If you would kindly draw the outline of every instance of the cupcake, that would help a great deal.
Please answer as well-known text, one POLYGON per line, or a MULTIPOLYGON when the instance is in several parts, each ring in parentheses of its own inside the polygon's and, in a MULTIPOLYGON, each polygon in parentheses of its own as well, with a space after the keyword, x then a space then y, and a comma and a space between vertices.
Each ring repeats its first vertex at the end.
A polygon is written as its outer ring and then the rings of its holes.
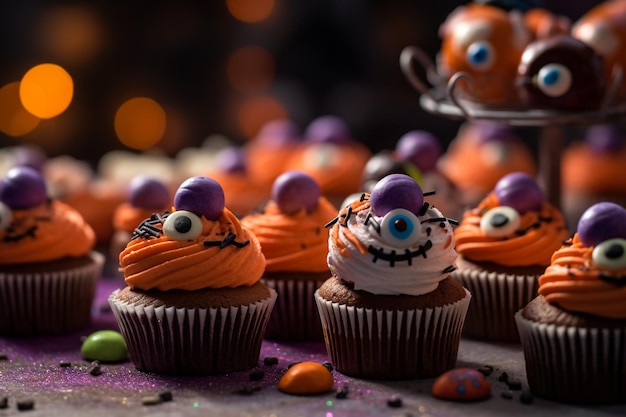
POLYGON ((626 163, 626 138, 621 128, 616 125, 595 125, 586 130, 584 141, 575 141, 563 151, 561 166, 563 209, 568 224, 573 229, 584 211, 593 204, 603 201, 609 201, 618 203, 622 205, 626 204, 626 183, 623 179, 623 170, 626 163))
POLYGON ((267 263, 262 282, 276 290, 279 296, 267 327, 265 338, 277 340, 323 340, 321 325, 313 295, 316 290, 331 276, 326 260, 328 252, 328 233, 324 226, 337 215, 337 209, 325 198, 321 196, 319 186, 310 176, 298 171, 289 171, 279 176, 273 184, 271 199, 260 212, 252 213, 242 219, 243 226, 250 230, 257 236, 267 263))
POLYGON ((224 206, 224 194, 220 184, 206 177, 192 177, 181 184, 174 196, 174 208, 172 212, 156 213, 138 225, 131 240, 118 257, 127 287, 109 295, 109 302, 128 347, 130 359, 139 370, 148 372, 185 375, 203 375, 220 374, 252 368, 257 364, 264 331, 276 298, 276 292, 259 282, 265 267, 265 261, 258 241, 254 235, 242 226, 236 216, 224 206))
POLYGON ((472 293, 473 297, 465 322, 464 335, 475 339, 504 342, 520 342, 514 320, 515 313, 537 295, 538 278, 549 264, 553 253, 569 235, 559 210, 546 201, 542 190, 533 178, 523 173, 512 173, 502 178, 491 193, 476 207, 465 213, 459 226, 455 230, 456 249, 459 254, 458 268, 452 275, 472 293))
POLYGON ((335 116, 328 115, 317 118, 308 125, 304 135, 304 140, 299 150, 292 155, 287 164, 285 170, 296 170, 304 172, 313 178, 319 185, 322 193, 333 205, 338 206, 351 194, 361 192, 360 185, 362 172, 371 155, 371 151, 364 145, 353 139, 349 128, 344 120, 335 116))
POLYGON ((113 224, 114 232, 111 241, 110 257, 114 259, 118 259, 120 253, 131 239, 135 228, 145 219, 151 216, 152 213, 165 211, 171 206, 171 198, 170 191, 166 185, 160 180, 156 178, 148 176, 137 176, 130 181, 127 201, 119 205, 116 209, 113 215, 113 224))
POLYGON ((539 280, 538 296, 515 315, 523 349, 529 388, 535 394, 549 400, 571 403, 599 404, 622 403, 626 401, 626 302, 626 209, 614 203, 600 202, 588 208, 578 222, 577 231, 553 256, 551 263, 539 280))
POLYGON ((9 170, 0 182, 0 335, 15 336, 31 336, 67 333, 84 328, 90 323, 91 305, 104 262, 104 256, 92 250, 96 241, 94 232, 77 211, 57 200, 48 197, 45 183, 40 173, 29 167, 17 167, 9 170))
POLYGON ((406 379, 434 377, 455 366, 464 318, 472 295, 450 276, 456 263, 452 225, 442 213, 424 201, 422 190, 413 178, 400 174, 392 174, 379 181, 370 194, 366 193, 361 199, 342 209, 330 226, 328 263, 332 276, 320 288, 315 295, 322 323, 327 351, 335 368, 342 373, 356 377, 378 379, 406 379))

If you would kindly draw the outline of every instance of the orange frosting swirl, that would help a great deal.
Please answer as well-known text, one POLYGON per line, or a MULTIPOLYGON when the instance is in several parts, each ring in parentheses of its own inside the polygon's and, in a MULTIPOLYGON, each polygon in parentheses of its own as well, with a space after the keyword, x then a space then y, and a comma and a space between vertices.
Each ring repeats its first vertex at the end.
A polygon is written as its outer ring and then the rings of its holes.
POLYGON ((94 231, 84 220, 78 212, 66 204, 56 200, 52 200, 33 208, 12 211, 12 219, 8 227, 0 230, 0 265, 9 265, 52 261, 68 257, 78 257, 89 254, 93 248, 96 240, 94 231))
POLYGON ((611 271, 600 269, 593 263, 592 258, 593 247, 585 247, 576 235, 553 254, 551 265, 539 279, 539 294, 544 296, 547 301, 569 311, 592 314, 598 316, 614 319, 626 319, 626 286, 612 283, 601 279, 601 275, 607 276, 622 277, 626 276, 626 269, 616 270, 611 271))
POLYGON ((128 203, 122 203, 115 210, 113 218, 113 226, 115 230, 126 231, 124 232, 132 233, 137 226, 145 219, 151 216, 156 210, 136 207, 128 203))
MULTIPOLYGON (((197 238, 190 240, 175 240, 161 233, 156 237, 138 237, 131 240, 119 255, 120 267, 124 274, 125 282, 132 288, 147 290, 153 289, 164 291, 175 289, 191 291, 206 288, 216 288, 250 286, 257 282, 263 274, 265 267, 265 259, 261 251, 260 245, 255 235, 243 227, 235 215, 229 210, 225 208, 221 216, 215 221, 209 221, 204 216, 200 217, 203 230, 197 238), (235 236, 234 241, 238 244, 228 244, 226 238, 231 232, 235 236), (223 245, 205 245, 205 242, 223 242, 223 245)), ((155 227, 162 230, 162 223, 157 223, 155 227)))
POLYGON ((562 216, 558 209, 544 201, 540 211, 529 211, 521 215, 519 229, 511 234, 503 237, 489 237, 480 229, 480 221, 486 211, 500 205, 493 191, 477 207, 466 212, 463 217, 461 224, 455 229, 456 251, 467 259, 480 262, 491 262, 505 266, 522 266, 539 265, 548 266, 553 253, 561 247, 563 241, 569 236, 562 216))
POLYGON ((325 198, 321 197, 315 210, 308 214, 304 208, 294 215, 283 214, 275 202, 269 202, 262 213, 257 213, 246 216, 242 220, 243 225, 251 230, 258 238, 267 261, 266 271, 270 272, 287 271, 322 272, 328 271, 327 259, 328 249, 328 232, 324 226, 330 221, 337 216, 337 209, 325 198))

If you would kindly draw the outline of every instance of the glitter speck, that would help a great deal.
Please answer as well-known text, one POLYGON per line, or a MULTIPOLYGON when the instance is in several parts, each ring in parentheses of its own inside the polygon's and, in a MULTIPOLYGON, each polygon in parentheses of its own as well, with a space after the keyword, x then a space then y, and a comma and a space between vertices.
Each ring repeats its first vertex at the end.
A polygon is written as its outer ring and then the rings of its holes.
POLYGON ((327 412, 326 415, 326 417, 333 417, 333 413, 329 412, 327 412))

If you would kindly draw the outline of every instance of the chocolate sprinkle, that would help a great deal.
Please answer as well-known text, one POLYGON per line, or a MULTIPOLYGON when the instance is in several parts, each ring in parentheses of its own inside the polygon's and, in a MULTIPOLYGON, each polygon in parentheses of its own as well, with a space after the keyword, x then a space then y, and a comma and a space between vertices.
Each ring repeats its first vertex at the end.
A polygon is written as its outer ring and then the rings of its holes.
POLYGON ((154 238, 158 237, 162 232, 161 228, 154 226, 158 224, 162 225, 166 218, 171 214, 169 211, 165 211, 163 214, 153 213, 150 218, 142 221, 138 227, 134 230, 132 235, 131 240, 138 238, 154 238))
POLYGON ((142 405, 147 406, 157 405, 161 403, 162 401, 160 397, 161 396, 154 396, 148 396, 144 397, 141 399, 142 405))
POLYGON ((71 362, 63 360, 59 362, 59 366, 62 368, 67 368, 71 366, 71 362))
POLYGON ((401 398, 395 395, 391 395, 393 396, 387 400, 387 405, 392 408, 399 408, 403 406, 401 398))
POLYGON ((0 361, 7 361, 9 358, 8 354, 4 352, 0 352, 0 361))
POLYGON ((238 242, 236 240, 236 235, 230 231, 227 236, 223 240, 219 241, 204 241, 203 243, 205 247, 212 247, 217 246, 222 249, 230 245, 232 245, 238 248, 242 248, 248 245, 250 242, 249 240, 238 242))
POLYGON ((4 396, 5 397, 0 397, 0 409, 4 409, 8 408, 8 397, 4 396))
POLYGON ((249 379, 252 381, 258 381, 264 378, 265 374, 265 373, 263 370, 259 369, 255 369, 249 372, 249 379))
POLYGON ((97 376, 101 375, 102 371, 100 363, 96 361, 94 361, 89 369, 89 373, 93 376, 97 376))
POLYGON ((522 384, 520 380, 514 379, 507 379, 506 384, 510 390, 516 390, 514 391, 521 390, 522 386, 522 384))
POLYGON ((265 357, 263 361, 265 366, 270 366, 277 365, 278 363, 278 358, 276 357, 265 357))
POLYGON ((35 405, 35 404, 34 400, 30 399, 25 399, 23 400, 19 400, 17 403, 17 409, 20 411, 24 411, 33 410, 35 405))
POLYGON ((529 391, 523 391, 520 395, 520 402, 524 404, 530 404, 534 401, 534 397, 532 393, 529 391))
POLYGON ((348 395, 349 389, 348 391, 348 386, 345 386, 337 388, 335 396, 338 399, 346 399, 348 395))
POLYGON ((171 391, 164 391, 160 393, 159 394, 159 398, 164 402, 169 402, 173 400, 173 395, 171 391))

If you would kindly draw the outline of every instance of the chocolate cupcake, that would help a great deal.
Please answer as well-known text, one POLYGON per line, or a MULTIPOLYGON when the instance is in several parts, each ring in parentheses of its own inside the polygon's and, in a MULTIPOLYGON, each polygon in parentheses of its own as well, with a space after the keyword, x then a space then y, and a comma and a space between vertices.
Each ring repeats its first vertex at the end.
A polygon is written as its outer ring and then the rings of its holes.
POLYGON ((534 394, 550 400, 571 403, 599 404, 622 403, 626 401, 626 302, 626 209, 614 203, 602 202, 590 207, 581 217, 576 234, 554 253, 551 264, 539 279, 539 295, 515 315, 524 353, 529 388, 534 394))
POLYGON ((174 196, 174 211, 154 214, 139 225, 119 259, 128 287, 110 294, 109 302, 128 346, 130 359, 139 370, 164 374, 197 375, 220 374, 252 368, 258 363, 263 334, 276 298, 276 292, 259 282, 265 267, 265 260, 255 235, 242 227, 237 217, 224 206, 224 195, 221 186, 213 180, 205 177, 193 177, 182 183, 174 196))
POLYGON ((333 275, 316 293, 327 350, 333 364, 338 371, 351 376, 379 379, 401 379, 424 378, 435 376, 455 366, 461 331, 470 298, 469 292, 451 278, 457 256, 454 247, 452 224, 436 209, 425 202, 421 188, 411 177, 401 174, 392 174, 380 180, 371 192, 340 211, 330 230, 328 264, 333 275))

